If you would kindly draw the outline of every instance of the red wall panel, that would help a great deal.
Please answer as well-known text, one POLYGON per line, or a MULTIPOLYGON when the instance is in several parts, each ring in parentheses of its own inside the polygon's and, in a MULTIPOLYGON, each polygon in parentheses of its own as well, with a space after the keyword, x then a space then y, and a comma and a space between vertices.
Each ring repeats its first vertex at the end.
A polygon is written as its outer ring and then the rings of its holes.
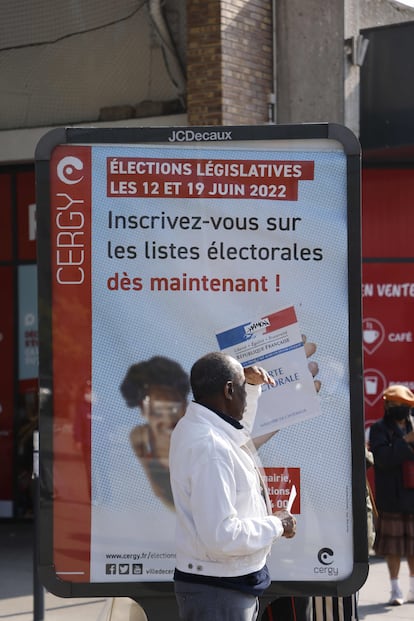
POLYGON ((387 169, 383 168, 373 169, 369 168, 363 170, 362 181, 362 249, 364 258, 381 258, 385 257, 404 258, 414 256, 414 169, 387 169))
POLYGON ((414 170, 409 168, 369 168, 363 170, 362 199, 362 252, 364 260, 363 271, 363 337, 364 359, 364 394, 366 427, 383 415, 382 392, 390 383, 402 383, 414 390, 414 260, 414 170))
POLYGON ((11 178, 10 174, 0 174, 0 261, 10 261, 12 258, 12 222, 11 199, 11 178))
POLYGON ((16 174, 16 182, 17 186, 16 190, 18 221, 18 256, 19 260, 36 260, 36 231, 35 208, 35 180, 34 171, 23 171, 16 174))

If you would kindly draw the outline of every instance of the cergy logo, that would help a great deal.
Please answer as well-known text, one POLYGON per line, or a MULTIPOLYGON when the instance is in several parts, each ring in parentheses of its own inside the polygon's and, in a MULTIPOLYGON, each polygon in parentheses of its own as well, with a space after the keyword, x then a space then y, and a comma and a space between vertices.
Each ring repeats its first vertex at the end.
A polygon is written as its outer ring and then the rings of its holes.
POLYGON ((263 318, 263 319, 253 322, 248 325, 244 327, 245 333, 246 335, 250 335, 255 332, 259 331, 270 326, 270 322, 268 318, 263 318))
POLYGON ((199 132, 192 130, 173 130, 171 135, 168 139, 169 142, 202 141, 225 141, 232 140, 232 131, 207 131, 199 132))
POLYGON ((83 199, 75 199, 65 193, 57 193, 56 196, 59 203, 56 207, 56 215, 55 219, 56 233, 56 279, 59 284, 66 285, 79 285, 83 283, 85 279, 85 271, 84 267, 86 242, 85 237, 85 213, 86 207, 83 199))
POLYGON ((79 158, 72 156, 66 156, 58 163, 57 168, 57 175, 60 181, 66 184, 71 185, 79 183, 83 178, 82 171, 84 166, 83 162, 79 158))
POLYGON ((328 548, 323 548, 321 549, 320 549, 317 556, 320 563, 327 566, 332 564, 333 563, 333 559, 334 553, 332 549, 328 548))
POLYGON ((314 574, 326 574, 330 576, 338 576, 338 569, 333 565, 334 561, 334 552, 331 548, 325 547, 319 550, 317 554, 318 561, 323 566, 314 566, 314 574))

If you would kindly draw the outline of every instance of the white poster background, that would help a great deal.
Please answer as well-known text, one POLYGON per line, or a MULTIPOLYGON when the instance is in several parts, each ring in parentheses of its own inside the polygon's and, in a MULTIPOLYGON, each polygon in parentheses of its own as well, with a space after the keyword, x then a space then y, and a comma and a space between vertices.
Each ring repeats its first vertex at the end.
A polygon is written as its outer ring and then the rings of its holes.
POLYGON ((138 410, 127 407, 118 389, 130 365, 158 355, 176 359, 188 373, 197 357, 218 349, 216 335, 231 325, 240 325, 269 311, 294 305, 302 335, 318 346, 312 358, 319 366, 321 416, 284 428, 259 449, 263 466, 300 468, 300 511, 295 539, 277 541, 268 562, 273 581, 338 581, 350 575, 353 565, 351 465, 348 348, 347 229, 346 157, 340 144, 331 140, 297 144, 278 143, 199 146, 92 146, 92 239, 93 325, 92 374, 93 392, 92 429, 92 488, 91 581, 171 581, 174 567, 174 513, 154 495, 146 475, 129 445, 129 431, 145 421, 138 410), (298 182, 298 201, 286 201, 234 197, 208 198, 107 197, 107 159, 120 157, 228 160, 313 160, 315 180, 298 182), (181 277, 185 272, 188 276, 268 278, 268 291, 223 293, 216 291, 150 291, 150 277, 181 277), (222 242, 226 246, 288 247, 295 243, 302 247, 322 249, 323 260, 208 260, 207 249, 222 242), (198 216, 202 219, 201 231, 167 227, 109 229, 108 212, 126 215, 198 216), (144 253, 145 242, 199 248, 200 259, 147 259, 144 253), (210 217, 234 219, 257 218, 258 230, 219 227, 215 231, 210 217), (108 279, 115 276, 142 279, 143 290, 108 290, 108 279), (268 217, 301 218, 295 230, 266 230, 268 217), (138 257, 133 259, 108 257, 108 241, 113 246, 135 247, 138 257), (277 273, 279 286, 273 285, 277 273))

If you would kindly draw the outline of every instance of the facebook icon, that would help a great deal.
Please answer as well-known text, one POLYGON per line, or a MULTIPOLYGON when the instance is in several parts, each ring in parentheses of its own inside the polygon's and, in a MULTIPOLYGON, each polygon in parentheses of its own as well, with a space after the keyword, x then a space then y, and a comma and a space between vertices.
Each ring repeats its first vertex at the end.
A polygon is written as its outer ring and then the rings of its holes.
POLYGON ((106 564, 106 574, 112 575, 116 574, 116 564, 112 564, 114 563, 110 564, 106 564))

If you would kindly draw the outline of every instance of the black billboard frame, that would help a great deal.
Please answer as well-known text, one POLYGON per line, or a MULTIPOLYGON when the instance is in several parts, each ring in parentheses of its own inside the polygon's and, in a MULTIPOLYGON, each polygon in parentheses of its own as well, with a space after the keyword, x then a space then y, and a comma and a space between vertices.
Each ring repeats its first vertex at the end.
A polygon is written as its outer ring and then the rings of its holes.
POLYGON ((221 144, 224 140, 208 138, 219 136, 228 141, 332 140, 341 143, 347 162, 348 289, 349 347, 352 464, 354 568, 349 578, 338 582, 294 582, 272 583, 265 595, 266 602, 284 595, 308 595, 343 596, 356 592, 364 583, 368 574, 368 557, 366 519, 365 453, 363 405, 361 275, 361 216, 360 211, 361 195, 361 151, 359 142, 352 132, 342 125, 330 123, 249 126, 224 126, 120 128, 71 127, 52 130, 43 136, 37 145, 35 159, 38 219, 39 353, 39 381, 41 401, 40 426, 40 457, 41 461, 39 523, 37 535, 40 543, 38 564, 40 579, 48 590, 61 597, 130 597, 140 603, 154 620, 163 609, 162 605, 173 598, 173 584, 169 582, 132 583, 126 582, 85 583, 64 581, 56 576, 53 563, 53 484, 51 475, 53 462, 53 416, 51 396, 53 389, 51 323, 52 298, 51 294, 50 187, 50 161, 54 148, 60 145, 111 145, 168 144, 174 131, 181 137, 179 144, 193 145, 200 144, 221 144))

